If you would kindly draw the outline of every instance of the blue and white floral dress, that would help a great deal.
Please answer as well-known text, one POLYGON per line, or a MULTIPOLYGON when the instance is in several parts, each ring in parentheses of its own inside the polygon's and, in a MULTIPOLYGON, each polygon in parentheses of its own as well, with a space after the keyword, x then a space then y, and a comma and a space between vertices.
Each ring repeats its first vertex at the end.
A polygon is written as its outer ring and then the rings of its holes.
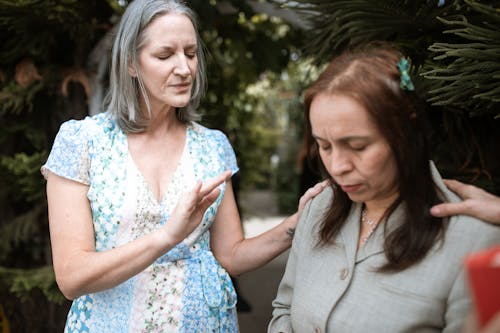
MULTIPOLYGON (((41 168, 44 175, 49 171, 66 178, 89 185, 88 198, 90 202, 94 224, 96 251, 105 251, 129 242, 158 228, 167 223, 181 193, 192 188, 197 180, 205 180, 230 169, 234 174, 238 169, 234 152, 226 136, 220 131, 208 129, 196 123, 191 123, 187 126, 185 147, 172 180, 160 200, 156 199, 129 154, 126 135, 107 112, 79 121, 71 120, 62 124, 46 164, 41 168)), ((65 332, 117 333, 122 332, 237 332, 236 295, 229 276, 213 256, 210 247, 210 229, 224 191, 207 211, 200 226, 186 239, 161 257, 144 271, 112 289, 82 296, 74 300, 67 318, 65 332)))

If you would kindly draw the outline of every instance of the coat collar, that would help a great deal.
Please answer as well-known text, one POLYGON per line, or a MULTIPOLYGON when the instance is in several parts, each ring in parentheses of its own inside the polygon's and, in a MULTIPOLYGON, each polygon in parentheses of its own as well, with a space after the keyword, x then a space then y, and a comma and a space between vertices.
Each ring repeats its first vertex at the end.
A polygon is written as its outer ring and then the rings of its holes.
MULTIPOLYGON (((402 203, 396 207, 396 208, 387 221, 380 223, 372 235, 368 240, 365 245, 360 248, 357 253, 356 259, 356 263, 358 263, 365 260, 371 256, 384 252, 384 241, 387 235, 388 235, 403 223, 406 215, 405 210, 402 203)), ((359 225, 359 219, 358 222, 359 225)))
POLYGON ((347 258, 355 258, 356 263, 366 260, 369 257, 384 252, 384 234, 387 235, 398 227, 404 219, 405 214, 404 209, 401 204, 396 208, 387 221, 379 225, 365 245, 358 249, 357 246, 359 238, 360 226, 360 220, 362 205, 358 203, 353 203, 349 216, 340 233, 341 238, 346 252, 347 258))

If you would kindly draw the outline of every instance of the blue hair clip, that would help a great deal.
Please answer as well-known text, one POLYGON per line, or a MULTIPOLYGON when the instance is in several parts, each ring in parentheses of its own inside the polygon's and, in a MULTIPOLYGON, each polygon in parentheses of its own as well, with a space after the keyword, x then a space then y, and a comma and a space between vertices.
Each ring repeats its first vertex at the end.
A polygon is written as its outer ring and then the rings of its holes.
POLYGON ((410 66, 410 62, 406 58, 402 57, 399 61, 398 60, 397 67, 400 72, 400 86, 403 90, 414 91, 414 86, 409 75, 410 66))

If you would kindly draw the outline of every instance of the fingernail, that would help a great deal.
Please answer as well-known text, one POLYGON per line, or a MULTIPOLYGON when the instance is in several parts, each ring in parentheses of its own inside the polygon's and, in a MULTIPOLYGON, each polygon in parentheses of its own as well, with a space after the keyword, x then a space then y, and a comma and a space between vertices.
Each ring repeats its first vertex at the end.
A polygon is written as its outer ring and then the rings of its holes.
POLYGON ((440 213, 440 209, 436 207, 432 207, 431 210, 431 214, 435 215, 439 215, 440 213))

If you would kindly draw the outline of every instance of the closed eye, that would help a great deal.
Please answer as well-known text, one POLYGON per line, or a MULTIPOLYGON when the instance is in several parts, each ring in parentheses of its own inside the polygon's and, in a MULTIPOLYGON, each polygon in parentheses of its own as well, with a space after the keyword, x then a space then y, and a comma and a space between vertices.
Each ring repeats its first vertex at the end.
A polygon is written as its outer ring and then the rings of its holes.
POLYGON ((331 149, 331 145, 329 144, 320 144, 318 143, 319 150, 324 151, 329 151, 327 150, 331 149))
POLYGON ((355 151, 361 151, 365 150, 367 146, 365 145, 351 145, 350 148, 351 149, 355 151))
POLYGON ((169 58, 170 58, 171 54, 161 54, 163 55, 158 55, 157 58, 161 60, 165 60, 169 58))

